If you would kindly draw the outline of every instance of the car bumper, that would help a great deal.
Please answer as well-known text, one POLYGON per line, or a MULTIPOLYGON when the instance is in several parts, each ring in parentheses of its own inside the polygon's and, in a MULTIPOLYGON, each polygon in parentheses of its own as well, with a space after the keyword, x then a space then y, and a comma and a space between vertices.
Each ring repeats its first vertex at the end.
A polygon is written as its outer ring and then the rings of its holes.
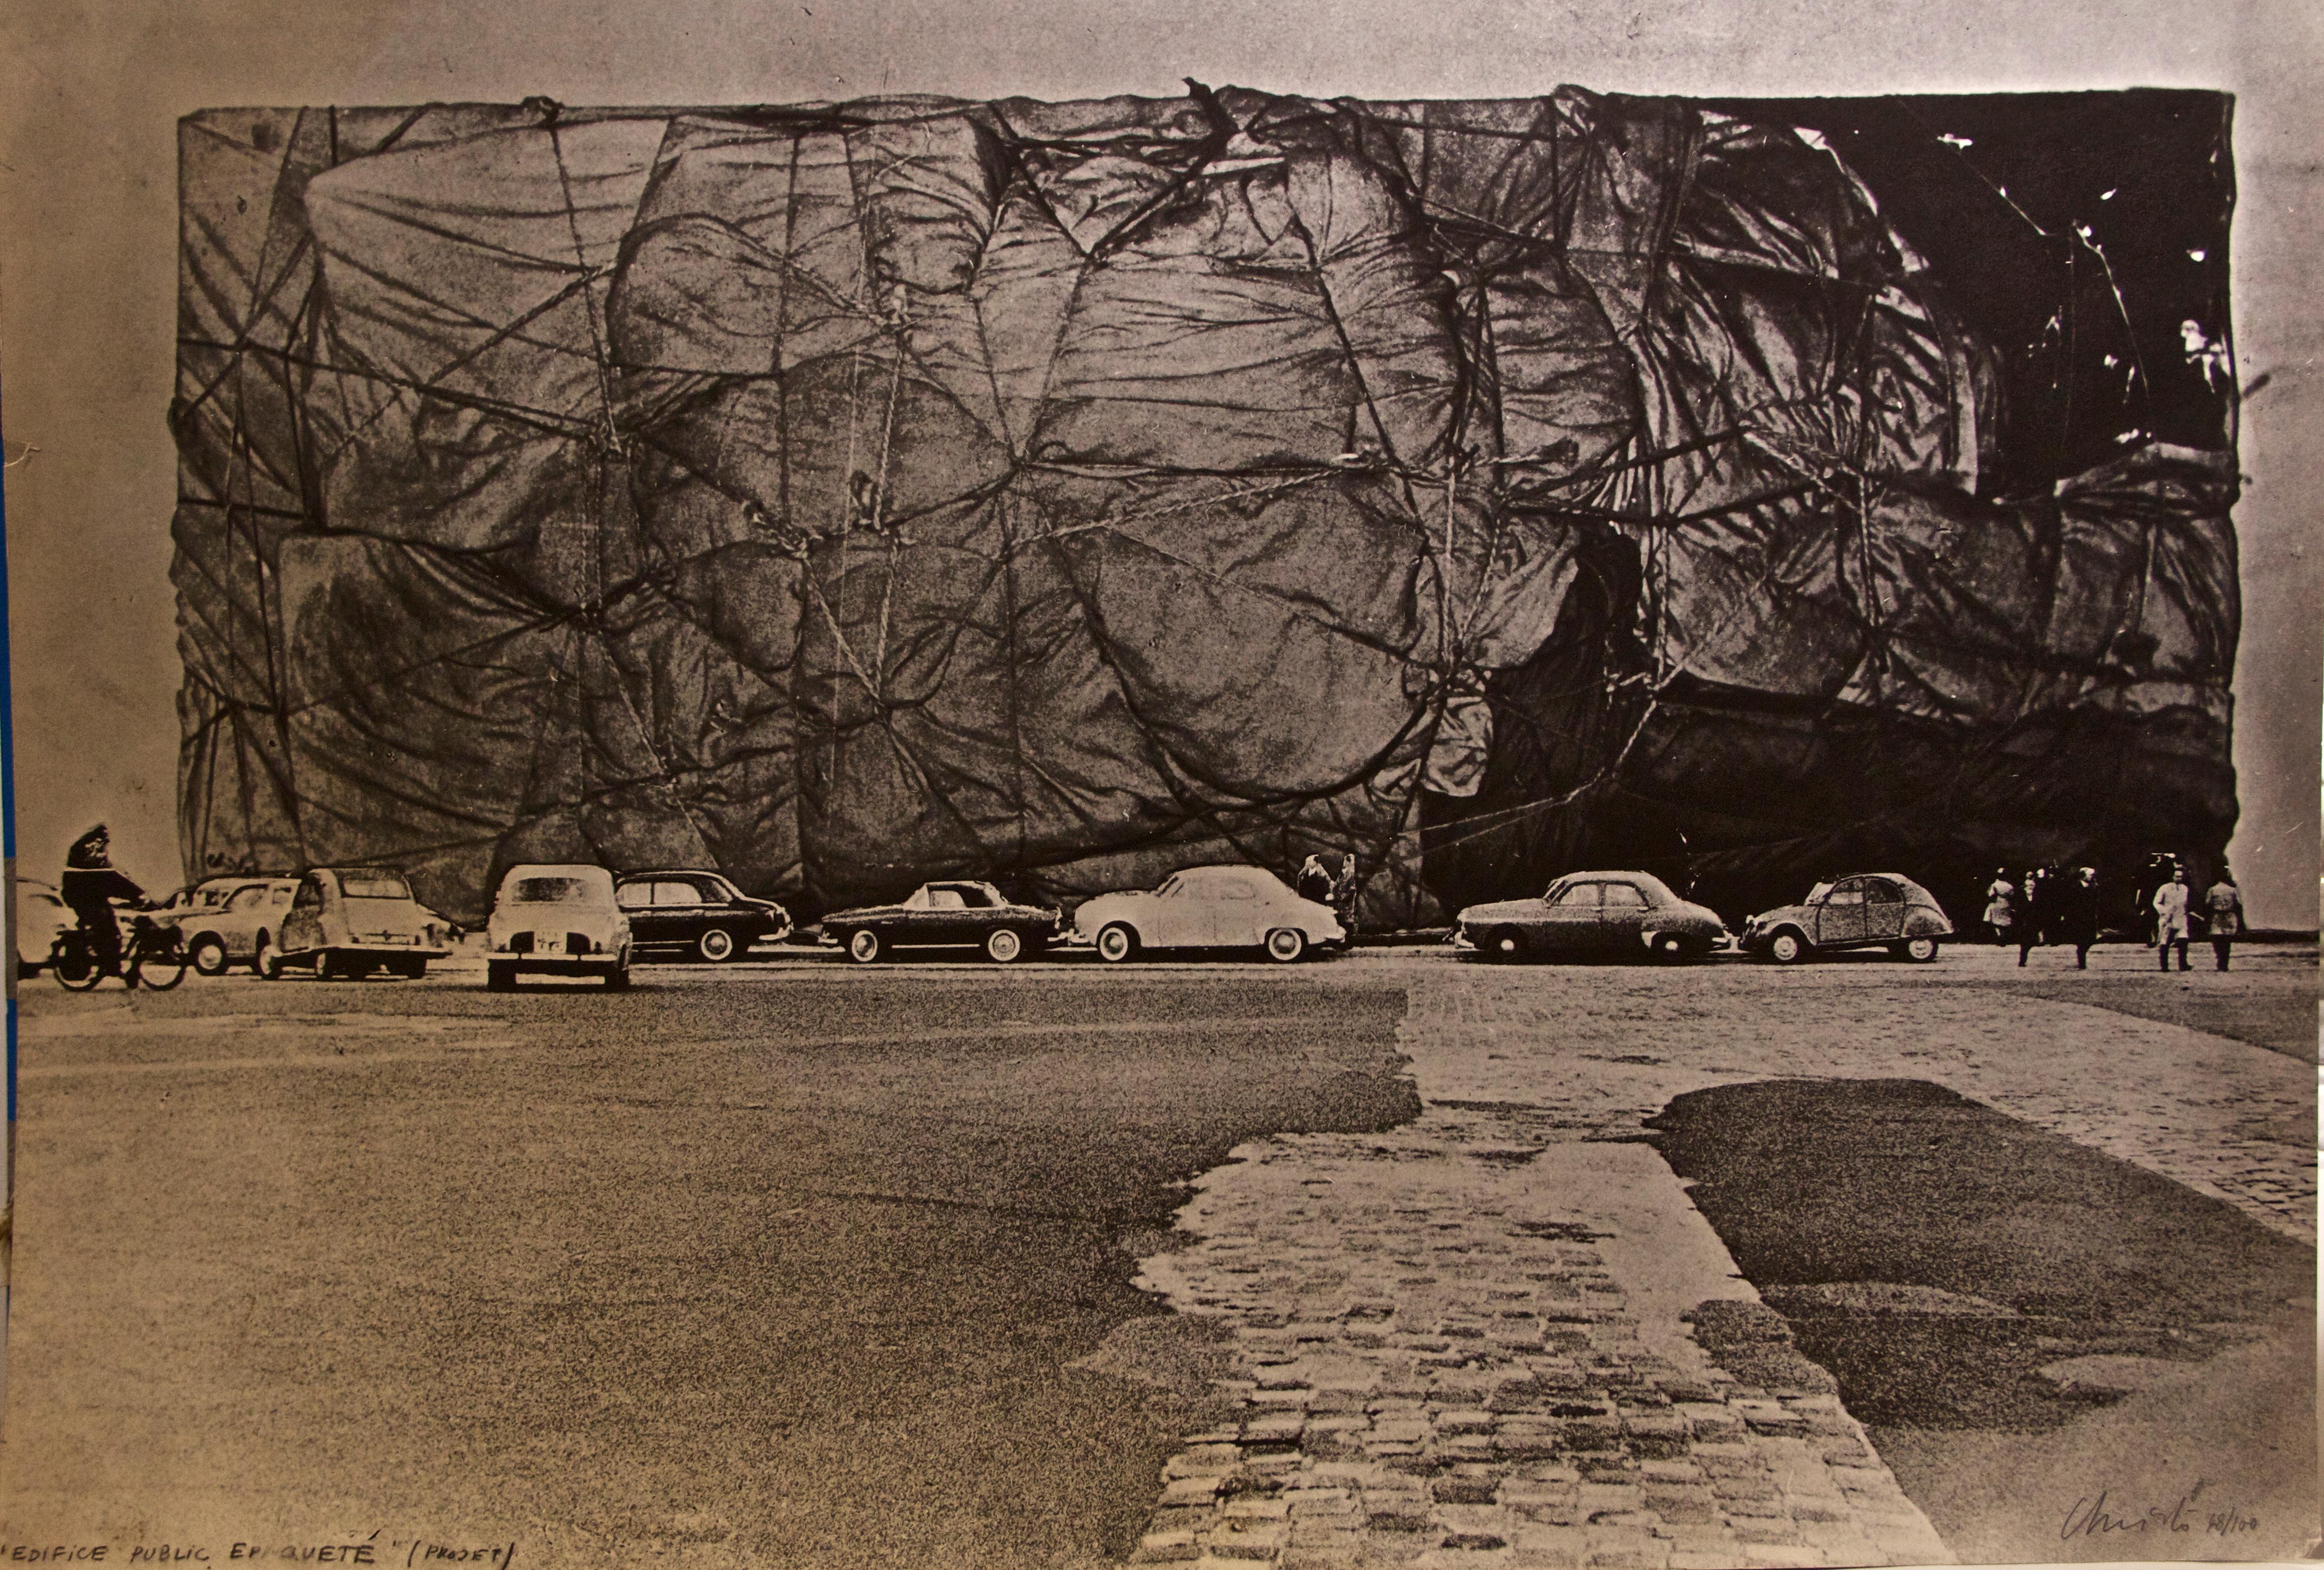
POLYGON ((492 967, 520 974, 600 974, 622 969, 629 963, 626 956, 602 955, 583 956, 519 955, 494 952, 487 956, 487 963, 492 967))
POLYGON ((449 957, 454 951, 450 947, 433 946, 423 943, 401 944, 369 941, 364 942, 326 944, 318 950, 305 951, 358 956, 374 958, 396 957, 437 960, 449 957))

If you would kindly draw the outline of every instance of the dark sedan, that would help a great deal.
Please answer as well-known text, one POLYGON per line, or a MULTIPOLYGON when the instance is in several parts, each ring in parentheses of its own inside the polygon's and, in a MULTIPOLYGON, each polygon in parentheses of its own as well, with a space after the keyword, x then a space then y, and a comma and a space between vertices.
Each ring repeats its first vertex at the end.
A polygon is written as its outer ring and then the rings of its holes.
POLYGON ((633 954, 641 960, 691 956, 715 963, 746 954, 755 943, 779 940, 792 930, 790 919, 780 904, 744 895, 721 874, 697 870, 634 872, 617 880, 615 900, 630 919, 633 954))
POLYGON ((856 963, 876 963, 894 948, 954 947, 980 948, 994 963, 1010 964, 1028 952, 1040 953, 1058 936, 1062 915, 1057 910, 1013 904, 992 884, 978 882, 942 882, 925 884, 899 904, 847 910, 826 915, 823 923, 825 942, 843 947, 856 963))
POLYGON ((1683 900, 1653 874, 1626 871, 1574 873, 1554 882, 1541 897, 1470 907, 1459 912, 1457 932, 1462 944, 1493 958, 1607 958, 1651 956, 1671 959, 1701 957, 1728 941, 1726 928, 1715 911, 1683 900))

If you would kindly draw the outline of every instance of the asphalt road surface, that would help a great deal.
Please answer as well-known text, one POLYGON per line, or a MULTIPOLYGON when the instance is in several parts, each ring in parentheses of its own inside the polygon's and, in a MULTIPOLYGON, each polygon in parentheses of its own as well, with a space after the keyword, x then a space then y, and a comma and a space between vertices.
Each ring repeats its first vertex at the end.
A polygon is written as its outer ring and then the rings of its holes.
MULTIPOLYGON (((541 984, 505 997, 457 971, 420 984, 193 979, 175 993, 69 995, 27 983, 11 1369, 0 1485, 8 1539, 373 1544, 379 1564, 437 1545, 540 1564, 648 1551, 676 1564, 1080 1565, 1117 1561, 1139 1542, 1165 1461, 1204 1418, 1203 1334, 1131 1286, 1139 1256, 1163 1247, 1185 1183, 1267 1133, 1388 1129, 1419 1112, 1397 1042, 1411 981, 1449 956, 1362 955, 1289 969, 1239 965, 987 967, 922 963, 868 973, 830 964, 642 971, 629 994, 541 984), (1144 1344, 1181 1378, 1130 1379, 1090 1355, 1151 1320, 1144 1344)), ((2018 976, 1982 961, 1956 979, 2002 1030, 2035 986, 2145 1018, 2199 1007, 2213 1033, 2297 1052, 2285 976, 2216 987, 2200 1005, 2144 976, 2018 976)), ((1617 1063, 1637 968, 1560 971, 1557 985, 1609 994, 1570 1045, 1617 1063)), ((1952 991, 1944 965, 1869 972, 1952 991)), ((1738 985, 1781 987, 1786 974, 1757 966, 1738 985)), ((2199 1301, 2181 1306, 2190 1325, 2228 1321, 2199 1301)), ((1845 986, 1821 985, 1819 1008, 1845 1007, 1845 986)), ((2145 1200, 2125 1189, 2126 1238, 2145 1200)))
POLYGON ((1127 1550, 1150 1507, 1155 1474, 1190 1417, 1184 1399, 1068 1369, 1124 1320, 1159 1311, 1130 1287, 1137 1233, 1167 1227, 1183 1183, 1259 1131, 1385 1126, 1415 1110, 1391 1060, 1401 993, 1382 987, 1263 986, 1193 977, 1056 986, 922 971, 757 983, 675 970, 647 974, 627 996, 540 986, 503 999, 467 984, 192 983, 169 996, 32 997, 9 1464, 20 1522, 62 1490, 113 1512, 106 1528, 172 1538, 425 1532, 433 1540, 586 1552, 640 1543, 828 1565, 1078 1564, 1127 1550))

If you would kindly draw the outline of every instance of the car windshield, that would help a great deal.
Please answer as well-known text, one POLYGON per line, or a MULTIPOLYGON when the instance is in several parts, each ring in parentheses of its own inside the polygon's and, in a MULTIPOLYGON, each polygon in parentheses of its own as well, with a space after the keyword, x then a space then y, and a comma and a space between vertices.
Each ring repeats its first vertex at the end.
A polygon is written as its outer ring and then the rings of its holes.
POLYGON ((522 877, 517 881, 512 897, 514 903, 580 903, 589 900, 588 883, 578 877, 522 877))
POLYGON ((347 898, 409 900, 412 897, 408 883, 401 874, 389 871, 363 870, 345 873, 340 875, 341 891, 347 898))
POLYGON ((1820 882, 1811 889, 1803 902, 1812 903, 1827 895, 1833 886, 1831 882, 1820 882))

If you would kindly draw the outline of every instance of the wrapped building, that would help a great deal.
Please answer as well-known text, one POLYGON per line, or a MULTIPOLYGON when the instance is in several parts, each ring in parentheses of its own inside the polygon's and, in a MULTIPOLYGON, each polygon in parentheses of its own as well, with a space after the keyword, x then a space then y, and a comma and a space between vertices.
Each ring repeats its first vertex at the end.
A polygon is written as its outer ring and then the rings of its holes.
POLYGON ((2235 390, 2227 338, 2228 100, 2202 93, 1720 103, 1557 93, 1493 102, 1333 102, 1191 84, 1186 97, 1056 104, 899 98, 789 107, 580 110, 552 104, 205 112, 183 121, 177 566, 184 670, 180 819, 189 873, 392 862, 447 912, 476 919, 500 867, 527 860, 714 867, 808 914, 957 874, 1065 900, 1208 860, 1293 867, 1316 849, 1356 856, 1368 921, 1413 927, 1582 865, 1645 866, 1734 911, 1791 898, 1821 873, 1890 866, 1960 902, 1996 863, 2213 855, 2234 827, 2229 681, 2236 637, 2235 390))

